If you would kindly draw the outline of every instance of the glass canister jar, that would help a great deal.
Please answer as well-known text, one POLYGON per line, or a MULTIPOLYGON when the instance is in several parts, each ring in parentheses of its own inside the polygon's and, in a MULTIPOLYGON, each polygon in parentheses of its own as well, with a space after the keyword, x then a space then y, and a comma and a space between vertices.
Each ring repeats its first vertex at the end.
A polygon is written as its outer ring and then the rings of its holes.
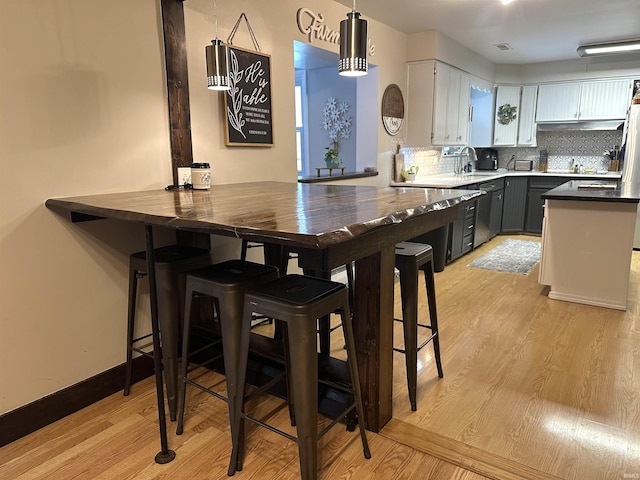
POLYGON ((210 188, 211 182, 210 163, 192 163, 191 168, 191 175, 192 185, 193 189, 205 190, 210 188))

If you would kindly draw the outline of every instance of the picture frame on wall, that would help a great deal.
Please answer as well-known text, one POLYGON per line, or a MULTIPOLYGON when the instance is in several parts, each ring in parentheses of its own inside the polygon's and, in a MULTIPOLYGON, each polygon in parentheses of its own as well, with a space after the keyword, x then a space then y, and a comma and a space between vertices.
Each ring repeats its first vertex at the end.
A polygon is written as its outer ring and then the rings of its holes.
POLYGON ((273 146, 273 128, 272 105, 270 82, 270 55, 233 46, 229 46, 229 64, 230 90, 226 91, 224 96, 225 136, 225 146, 244 146, 269 147, 273 146))

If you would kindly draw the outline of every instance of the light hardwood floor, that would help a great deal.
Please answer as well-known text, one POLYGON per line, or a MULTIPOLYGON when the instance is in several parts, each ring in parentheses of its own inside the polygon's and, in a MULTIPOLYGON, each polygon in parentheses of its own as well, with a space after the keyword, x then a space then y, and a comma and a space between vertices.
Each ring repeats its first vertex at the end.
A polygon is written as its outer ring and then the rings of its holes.
MULTIPOLYGON (((551 300, 546 297, 546 289, 537 283, 538 266, 527 276, 471 268, 466 265, 508 237, 501 236, 457 261, 436 276, 444 378, 438 381, 430 348, 421 351, 422 367, 418 381, 418 412, 411 412, 404 391, 403 368, 395 368, 394 401, 394 420, 382 431, 383 435, 451 460, 461 465, 486 464, 478 470, 488 474, 496 468, 498 478, 510 478, 509 471, 525 478, 600 479, 640 478, 640 252, 634 252, 627 312, 551 300)), ((534 237, 516 236, 511 238, 538 240, 534 237)))
MULTIPOLYGON (((404 357, 394 353, 394 417, 379 435, 369 434, 373 459, 364 460, 358 436, 337 426, 320 442, 320 479, 445 479, 478 480, 484 478, 509 479, 619 479, 640 477, 640 297, 640 252, 634 252, 628 312, 622 312, 549 300, 537 280, 537 267, 527 276, 471 268, 466 265, 507 238, 539 239, 525 236, 499 237, 436 274, 444 379, 438 379, 430 345, 419 353, 418 410, 411 413, 406 392, 404 357)), ((168 465, 153 464, 153 457, 159 449, 154 386, 151 378, 135 385, 131 397, 116 394, 0 449, 0 479, 225 479, 230 446, 226 404, 190 388, 184 435, 174 435, 175 424, 169 424, 169 444, 178 457, 168 465)), ((296 445, 266 430, 249 427, 246 467, 233 478, 299 479, 296 445)), ((282 401, 268 396, 258 399, 249 407, 270 415, 280 427, 288 424, 287 410, 282 401)), ((343 355, 340 330, 336 330, 332 343, 336 357, 343 355)), ((223 391, 223 376, 203 372, 223 391)), ((395 315, 401 316, 398 301, 395 315)), ((401 339, 398 323, 396 338, 401 339)))

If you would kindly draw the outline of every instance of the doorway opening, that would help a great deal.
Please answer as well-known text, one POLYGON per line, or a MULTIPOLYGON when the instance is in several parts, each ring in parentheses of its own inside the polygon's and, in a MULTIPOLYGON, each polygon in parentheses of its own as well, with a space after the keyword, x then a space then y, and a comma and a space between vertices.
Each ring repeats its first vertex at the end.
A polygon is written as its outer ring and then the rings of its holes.
MULTIPOLYGON (((297 160, 298 177, 316 176, 316 167, 326 167, 324 157, 327 149, 334 146, 327 123, 327 105, 334 101, 339 105, 346 105, 342 114, 349 122, 347 137, 339 140, 338 145, 339 155, 346 173, 360 171, 365 167, 377 164, 378 143, 377 139, 378 123, 378 70, 376 66, 369 64, 369 73, 364 77, 343 77, 338 74, 338 54, 302 42, 294 41, 295 94, 296 104, 296 126, 297 160)), ((329 116, 337 114, 334 112, 328 112, 329 116)))

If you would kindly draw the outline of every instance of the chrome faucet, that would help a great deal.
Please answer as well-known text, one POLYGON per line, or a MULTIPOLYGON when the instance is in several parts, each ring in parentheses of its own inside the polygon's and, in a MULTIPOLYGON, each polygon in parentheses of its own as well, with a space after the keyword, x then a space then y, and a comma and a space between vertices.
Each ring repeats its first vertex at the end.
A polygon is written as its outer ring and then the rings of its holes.
POLYGON ((455 165, 454 170, 456 174, 460 174, 464 172, 464 164, 468 162, 463 162, 463 157, 467 157, 469 163, 471 161, 477 162, 477 156, 475 148, 470 146, 464 146, 460 151, 455 165))

